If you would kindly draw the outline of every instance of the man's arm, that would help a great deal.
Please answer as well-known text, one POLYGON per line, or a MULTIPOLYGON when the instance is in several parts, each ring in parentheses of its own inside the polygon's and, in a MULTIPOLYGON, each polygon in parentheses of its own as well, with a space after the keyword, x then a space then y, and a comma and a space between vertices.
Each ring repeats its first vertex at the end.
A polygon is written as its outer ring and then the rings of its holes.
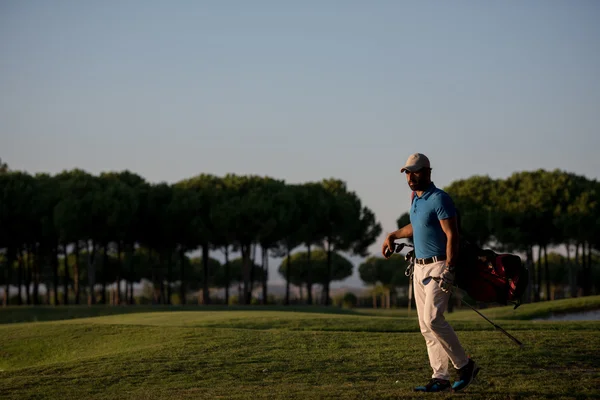
POLYGON ((409 223, 409 224, 395 231, 390 234, 393 238, 393 240, 407 238, 409 238, 413 236, 413 231, 412 224, 409 223))
POLYGON ((458 257, 459 243, 459 236, 456 216, 454 216, 449 218, 440 220, 442 230, 443 230, 447 238, 446 255, 446 264, 451 270, 455 268, 458 257))

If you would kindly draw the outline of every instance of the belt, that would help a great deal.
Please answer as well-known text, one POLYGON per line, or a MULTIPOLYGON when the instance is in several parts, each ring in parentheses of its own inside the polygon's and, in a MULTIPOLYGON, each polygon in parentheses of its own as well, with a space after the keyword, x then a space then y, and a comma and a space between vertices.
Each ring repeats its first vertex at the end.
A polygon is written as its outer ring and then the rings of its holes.
POLYGON ((440 261, 446 260, 446 256, 435 256, 433 257, 427 258, 415 259, 415 263, 417 264, 424 265, 440 261))

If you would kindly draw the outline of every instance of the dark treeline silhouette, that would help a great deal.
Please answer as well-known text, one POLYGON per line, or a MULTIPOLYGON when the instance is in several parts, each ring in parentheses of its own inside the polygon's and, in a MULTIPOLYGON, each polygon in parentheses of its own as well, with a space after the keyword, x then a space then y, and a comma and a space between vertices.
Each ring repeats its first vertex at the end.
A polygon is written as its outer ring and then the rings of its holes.
MULTIPOLYGON (((202 304, 211 303, 209 288, 225 288, 225 302, 229 304, 230 286, 238 284, 240 304, 251 304, 253 290, 261 286, 260 302, 267 301, 268 253, 292 259, 292 252, 299 247, 305 248, 309 258, 302 264, 304 281, 298 282, 293 262, 287 264, 287 284, 286 304, 290 303, 289 282, 311 288, 314 282, 323 286, 322 304, 331 304, 329 285, 333 281, 350 275, 340 277, 336 267, 340 251, 364 257, 381 232, 381 227, 374 215, 341 180, 331 179, 301 184, 289 184, 269 177, 228 175, 221 177, 204 174, 172 184, 147 182, 141 177, 128 171, 103 173, 97 176, 78 170, 65 171, 56 175, 42 174, 31 175, 20 171, 10 171, 5 164, 0 175, 0 281, 4 289, 4 305, 11 303, 11 286, 17 304, 107 304, 134 304, 133 283, 146 279, 152 283, 154 303, 170 304, 175 296, 184 305, 190 291, 202 291, 202 304), (222 263, 209 256, 211 251, 222 251, 226 260, 222 263), (47 288, 45 298, 40 298, 40 284, 47 288), (188 254, 199 250, 201 257, 190 259, 188 254), (232 253, 241 254, 240 260, 230 259, 232 253), (107 285, 117 286, 115 290, 107 294, 107 285), (318 258, 311 264, 311 249, 318 258), (260 249, 262 261, 254 262, 260 249), (321 252, 325 253, 325 263, 321 262, 321 252)), ((307 303, 314 303, 309 289, 307 303)))
MULTIPOLYGON (((528 267, 531 283, 523 301, 536 301, 596 294, 600 292, 600 271, 597 267, 599 261, 597 253, 600 248, 600 182, 559 170, 550 171, 540 170, 515 173, 506 179, 493 179, 488 176, 475 176, 453 182, 444 189, 452 196, 459 211, 462 237, 481 247, 494 249, 500 252, 513 252, 521 256, 528 267)), ((377 298, 382 296, 381 304, 390 306, 390 294, 398 293, 398 288, 406 288, 407 282, 402 273, 405 267, 404 258, 395 254, 388 263, 382 257, 372 256, 359 265, 359 273, 362 280, 372 288, 374 306, 377 298)), ((404 213, 396 220, 399 228, 410 222, 408 213, 404 213)))
MULTIPOLYGON (((269 299, 267 283, 269 254, 283 259, 278 271, 287 282, 284 304, 291 304, 290 285, 298 286, 305 304, 331 304, 330 282, 350 277, 353 266, 341 253, 369 257, 357 267, 362 281, 376 287, 375 293, 384 297, 382 304, 391 305, 390 297, 409 283, 404 275, 404 261, 399 254, 386 261, 377 254, 369 256, 367 249, 379 238, 382 230, 373 213, 343 181, 332 179, 292 185, 269 177, 229 175, 221 177, 204 174, 172 184, 147 182, 141 177, 128 171, 103 173, 96 176, 81 170, 65 171, 54 176, 13 171, 0 161, 0 283, 4 289, 3 304, 135 304, 133 284, 146 280, 152 283, 152 301, 157 304, 185 303, 192 292, 201 293, 200 303, 211 304, 210 289, 223 289, 225 305, 233 298, 230 289, 237 286, 237 301, 242 304, 264 303, 269 299), (313 299, 314 284, 323 287, 321 299, 313 299), (223 254, 223 263, 209 256, 215 250, 223 254), (43 299, 40 293, 40 284, 48 289, 43 299), (189 257, 194 252, 200 253, 199 257, 189 257)), ((537 170, 516 173, 505 179, 476 176, 454 182, 445 188, 453 197, 461 215, 461 229, 464 237, 480 246, 520 254, 529 267, 531 284, 525 302, 595 294, 600 288, 597 251, 600 247, 600 187, 598 182, 566 172, 537 170)), ((408 223, 408 214, 402 214, 396 223, 399 227, 408 223)))

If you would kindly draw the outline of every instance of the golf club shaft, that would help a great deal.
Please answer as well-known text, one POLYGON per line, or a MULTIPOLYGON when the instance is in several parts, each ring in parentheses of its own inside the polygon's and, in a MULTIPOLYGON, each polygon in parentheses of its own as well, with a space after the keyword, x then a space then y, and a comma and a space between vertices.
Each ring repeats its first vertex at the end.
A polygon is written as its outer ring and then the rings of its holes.
POLYGON ((523 344, 517 339, 502 328, 498 325, 489 319, 484 315, 472 306, 466 302, 461 298, 460 297, 461 302, 466 305, 490 323, 496 328, 498 329, 506 335, 518 345, 523 348, 523 344))
MULTIPOLYGON (((461 298, 460 297, 461 302, 466 305, 486 320, 512 340, 518 345, 523 348, 523 343, 521 342, 502 328, 489 319, 484 315, 472 306, 466 302, 461 298)), ((438 277, 430 277, 435 281, 439 282, 440 278, 438 277)), ((456 285, 452 286, 456 289, 457 287, 456 285)))

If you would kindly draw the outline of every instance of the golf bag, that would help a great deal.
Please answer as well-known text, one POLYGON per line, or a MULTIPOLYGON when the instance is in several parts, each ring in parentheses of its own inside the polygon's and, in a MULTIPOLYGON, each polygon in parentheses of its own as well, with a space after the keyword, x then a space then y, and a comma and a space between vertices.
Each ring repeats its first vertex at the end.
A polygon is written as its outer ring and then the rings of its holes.
MULTIPOLYGON (((483 249, 467 240, 462 233, 460 213, 457 208, 457 221, 460 238, 459 255, 455 275, 455 284, 476 301, 487 303, 496 303, 504 305, 513 304, 515 309, 521 304, 521 299, 529 282, 529 272, 519 256, 508 253, 498 253, 490 249, 483 249)), ((411 193, 411 204, 414 200, 415 192, 411 193)))
POLYGON ((459 260, 456 270, 455 283, 459 288, 463 290, 474 300, 486 303, 496 303, 504 305, 514 304, 516 309, 521 303, 521 299, 528 284, 529 273, 519 256, 507 253, 498 253, 490 249, 483 249, 465 240, 461 240, 459 260))

